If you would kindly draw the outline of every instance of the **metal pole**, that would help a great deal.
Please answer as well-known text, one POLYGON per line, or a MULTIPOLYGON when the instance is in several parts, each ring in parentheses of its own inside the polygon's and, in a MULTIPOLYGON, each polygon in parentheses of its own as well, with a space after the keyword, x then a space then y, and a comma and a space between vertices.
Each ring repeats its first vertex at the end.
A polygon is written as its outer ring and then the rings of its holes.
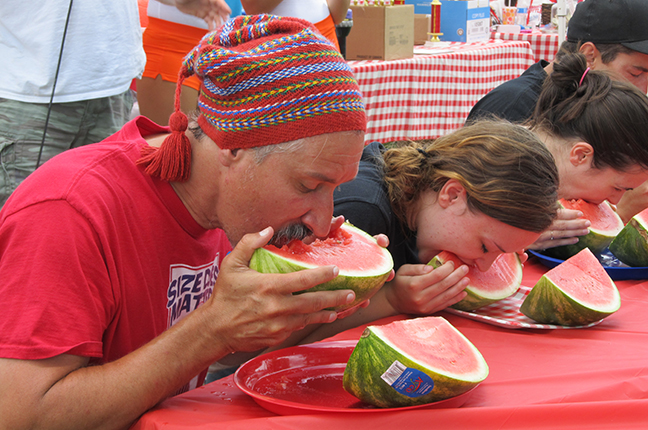
POLYGON ((558 43, 559 47, 566 38, 566 24, 567 10, 565 0, 557 0, 557 10, 558 32, 559 38, 558 43))

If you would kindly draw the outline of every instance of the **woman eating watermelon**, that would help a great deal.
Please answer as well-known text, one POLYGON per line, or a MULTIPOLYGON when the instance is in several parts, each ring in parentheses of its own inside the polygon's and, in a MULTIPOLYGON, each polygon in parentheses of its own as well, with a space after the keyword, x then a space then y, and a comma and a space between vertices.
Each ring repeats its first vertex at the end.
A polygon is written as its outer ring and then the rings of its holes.
MULTIPOLYGON (((564 199, 581 199, 597 205, 606 200, 613 204, 618 204, 625 192, 637 188, 648 179, 648 97, 630 83, 612 80, 606 72, 588 69, 585 57, 581 54, 569 54, 553 64, 553 71, 546 80, 529 125, 530 129, 538 135, 554 156, 560 176, 559 198, 564 199)), ((579 211, 560 209, 557 219, 530 249, 541 249, 577 243, 580 236, 587 234, 590 223, 579 211)))
POLYGON ((384 234, 388 237, 396 275, 373 296, 368 306, 345 318, 317 329, 297 342, 305 343, 328 337, 342 330, 384 317, 401 313, 428 315, 452 305, 466 297, 467 275, 470 265, 485 272, 502 253, 519 253, 522 261, 527 260, 523 250, 538 239, 542 232, 550 226, 556 216, 558 192, 558 173, 551 154, 534 133, 524 127, 504 121, 479 120, 435 141, 407 142, 387 149, 376 141, 365 148, 356 179, 338 187, 334 195, 335 205, 334 214, 343 216, 351 223, 373 235, 384 234), (426 263, 444 250, 456 255, 463 264, 447 262, 436 269, 426 263))
POLYGON ((572 54, 555 63, 553 72, 546 81, 531 122, 522 126, 496 120, 479 120, 435 141, 409 142, 387 149, 377 142, 365 147, 357 178, 339 187, 335 194, 335 215, 344 215, 348 221, 372 235, 387 234, 397 275, 372 297, 368 306, 345 318, 318 328, 310 327, 289 339, 283 346, 320 340, 348 328, 400 313, 428 315, 466 299, 467 274, 471 266, 486 271, 500 254, 518 252, 523 263, 526 258, 523 249, 571 244, 587 233, 589 224, 578 210, 557 209, 557 199, 582 199, 596 204, 607 200, 615 205, 625 192, 638 186, 648 179, 648 147, 645 143, 648 133, 648 98, 632 85, 612 80, 605 72, 589 70, 582 54, 572 54), (435 269, 426 264, 442 251, 450 251, 465 265, 447 262, 435 269))
MULTIPOLYGON (((365 148, 359 174, 355 180, 340 187, 335 196, 335 214, 344 216, 352 223, 372 234, 385 233, 390 239, 389 249, 394 257, 396 277, 385 285, 366 308, 330 327, 323 327, 302 342, 310 342, 347 328, 396 313, 428 315, 465 299, 466 274, 470 265, 486 271, 498 254, 525 248, 541 249, 578 242, 578 237, 587 234, 590 223, 579 210, 559 209, 555 220, 542 223, 533 217, 549 214, 550 203, 544 208, 534 206, 555 191, 552 187, 544 188, 527 184, 522 192, 513 191, 503 180, 518 180, 521 184, 537 174, 526 165, 512 166, 507 140, 521 140, 522 135, 516 127, 495 122, 477 122, 432 143, 416 142, 385 151, 381 144, 374 143, 365 148), (442 250, 450 251, 466 264, 458 267, 449 262, 432 271, 426 263, 442 250), (456 141, 462 135, 475 144, 453 167, 437 164, 452 162, 451 149, 457 150, 463 145, 456 141), (496 144, 486 144, 487 128, 508 127, 496 144), (488 184, 502 192, 486 191, 476 184, 488 184), (464 213, 449 203, 465 201, 464 213), (488 209, 473 204, 487 199, 488 209), (499 216, 500 212, 514 218, 515 222, 499 216), (454 194, 445 192, 457 184, 454 194), (437 153, 442 146, 449 152, 437 153)), ((563 56, 545 82, 532 119, 524 127, 541 140, 554 158, 560 180, 557 197, 564 199, 580 199, 597 204, 606 200, 615 205, 625 192, 639 186, 648 179, 648 97, 631 84, 612 80, 606 72, 590 70, 582 53, 563 56)), ((513 144, 519 151, 526 147, 521 143, 513 144)), ((538 169, 543 159, 537 156, 538 169)))

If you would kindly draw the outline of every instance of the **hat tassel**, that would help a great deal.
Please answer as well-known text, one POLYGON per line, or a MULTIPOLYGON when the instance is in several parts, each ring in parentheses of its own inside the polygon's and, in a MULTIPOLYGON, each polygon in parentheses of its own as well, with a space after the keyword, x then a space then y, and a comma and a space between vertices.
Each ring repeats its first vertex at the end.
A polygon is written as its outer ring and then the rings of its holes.
POLYGON ((142 156, 136 163, 145 167, 145 172, 152 177, 156 177, 168 182, 183 182, 189 179, 191 163, 191 143, 185 132, 188 126, 188 121, 187 117, 180 109, 180 95, 182 82, 185 78, 181 75, 177 85, 175 99, 175 111, 170 115, 169 126, 171 130, 171 134, 167 136, 159 148, 148 146, 143 148, 142 152, 142 156))

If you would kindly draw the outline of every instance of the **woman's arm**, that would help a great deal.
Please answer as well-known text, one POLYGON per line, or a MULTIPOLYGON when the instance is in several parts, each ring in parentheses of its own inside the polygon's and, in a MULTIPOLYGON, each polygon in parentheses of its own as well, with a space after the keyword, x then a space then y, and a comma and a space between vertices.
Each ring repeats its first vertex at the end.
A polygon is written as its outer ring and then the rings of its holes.
POLYGON ((558 214, 556 218, 548 229, 543 232, 535 243, 528 247, 528 249, 539 250, 565 245, 575 244, 579 241, 579 237, 588 234, 589 230, 588 228, 591 224, 589 220, 583 218, 583 213, 577 210, 565 209, 559 209, 558 214))
POLYGON ((295 333, 290 341, 294 344, 305 344, 321 340, 332 336, 340 332, 372 322, 383 318, 402 313, 416 315, 430 315, 456 303, 466 296, 464 290, 468 283, 468 278, 464 278, 468 271, 468 267, 463 265, 456 269, 451 261, 436 269, 422 264, 402 266, 391 281, 387 282, 371 299, 367 307, 361 308, 351 315, 330 324, 321 325, 317 328, 308 332, 302 332, 298 340, 299 333, 295 333))
POLYGON ((327 0, 327 2, 331 16, 335 24, 336 25, 343 21, 346 16, 348 10, 350 5, 350 0, 327 0))
POLYGON ((231 10, 225 0, 157 0, 164 4, 175 6, 180 11, 184 13, 196 16, 205 20, 208 25, 210 30, 214 29, 228 18, 231 13, 231 10))
POLYGON ((240 0, 243 7, 247 15, 254 15, 264 13, 268 13, 280 4, 284 0, 240 0))

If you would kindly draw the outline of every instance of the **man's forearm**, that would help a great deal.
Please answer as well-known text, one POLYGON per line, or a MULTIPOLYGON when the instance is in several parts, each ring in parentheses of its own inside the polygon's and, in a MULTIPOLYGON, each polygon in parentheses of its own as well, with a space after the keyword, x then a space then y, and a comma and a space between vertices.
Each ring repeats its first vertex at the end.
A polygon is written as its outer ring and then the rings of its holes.
POLYGON ((191 314, 172 328, 144 346, 116 361, 104 365, 75 368, 74 360, 83 359, 76 356, 60 356, 46 360, 5 360, 0 371, 1 393, 0 400, 0 427, 16 429, 29 428, 58 429, 126 429, 147 410, 174 393, 213 362, 229 353, 224 347, 219 349, 216 340, 203 334, 200 316, 191 314), (60 379, 49 382, 42 377, 50 374, 53 365, 63 369, 69 365, 71 372, 62 374, 60 379), (13 371, 14 376, 6 374, 13 371))

